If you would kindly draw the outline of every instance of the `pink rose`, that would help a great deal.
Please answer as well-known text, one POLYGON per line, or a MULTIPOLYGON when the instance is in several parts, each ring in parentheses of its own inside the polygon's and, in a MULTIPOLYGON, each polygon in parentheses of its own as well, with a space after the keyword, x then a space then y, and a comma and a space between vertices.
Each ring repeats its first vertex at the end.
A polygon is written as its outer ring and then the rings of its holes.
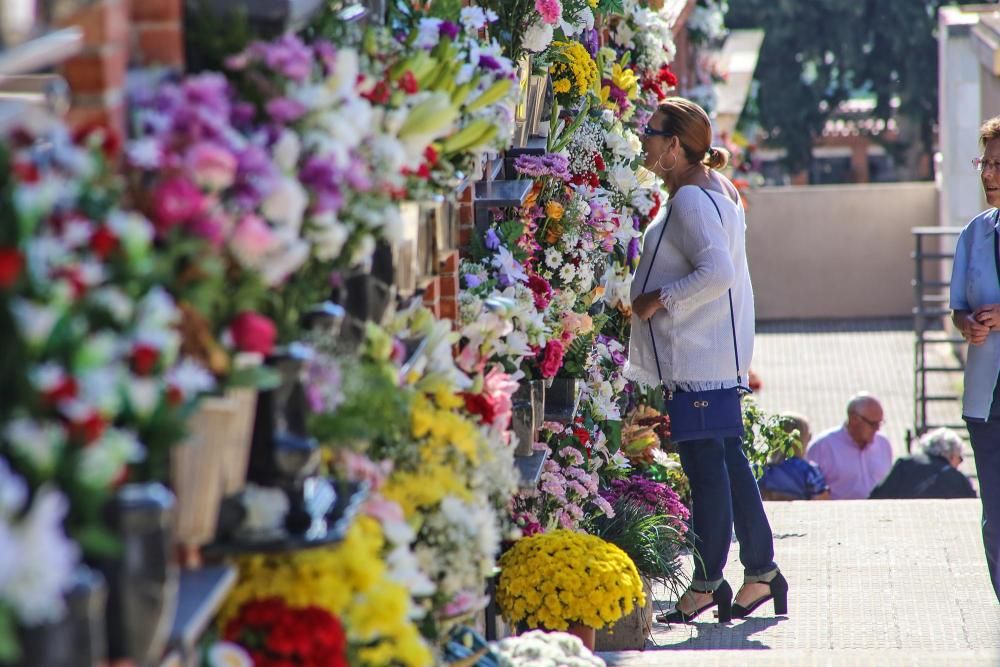
POLYGON ((553 378, 562 366, 565 350, 562 342, 557 339, 549 340, 546 346, 543 359, 541 363, 541 373, 544 378, 553 378))
POLYGON ((279 242, 274 233, 264 220, 257 216, 251 214, 243 217, 236 226, 230 240, 230 248, 241 264, 249 268, 258 266, 263 257, 267 255, 279 242))
POLYGON ((230 324, 229 332, 237 349, 243 352, 255 352, 266 356, 270 354, 273 350, 277 334, 276 325, 268 318, 253 311, 244 311, 235 317, 230 324))
POLYGON ((160 182, 153 193, 153 222, 158 232, 165 233, 178 224, 185 222, 202 212, 205 206, 205 199, 198 187, 186 178, 179 176, 160 182))
POLYGON ((192 147, 188 152, 186 158, 186 166, 198 185, 210 191, 217 192, 230 187, 233 183, 237 168, 237 159, 230 151, 219 145, 211 142, 201 142, 192 147))

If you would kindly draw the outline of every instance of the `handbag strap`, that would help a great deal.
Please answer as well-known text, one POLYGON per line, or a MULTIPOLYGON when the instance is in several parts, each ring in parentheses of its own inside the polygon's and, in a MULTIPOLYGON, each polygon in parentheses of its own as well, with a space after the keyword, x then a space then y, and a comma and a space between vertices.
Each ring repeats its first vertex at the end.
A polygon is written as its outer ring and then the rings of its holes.
MULTIPOLYGON (((732 288, 730 287, 728 291, 728 297, 731 322, 731 327, 733 339, 734 353, 737 372, 737 387, 742 386, 742 378, 738 352, 738 348, 735 325, 734 311, 732 295, 732 288)), ((724 226, 723 218, 720 210, 717 204, 705 188, 698 186, 706 195, 716 210, 720 220, 720 224, 724 226)))
MULTIPOLYGON (((661 230, 660 234, 652 255, 646 277, 643 283, 642 289, 642 293, 645 293, 652 270, 654 261, 663 238, 665 230, 671 216, 673 205, 668 208, 661 230)), ((661 385, 663 385, 662 372, 658 356, 652 324, 650 318, 647 322, 649 329, 654 356, 659 380, 661 385)))

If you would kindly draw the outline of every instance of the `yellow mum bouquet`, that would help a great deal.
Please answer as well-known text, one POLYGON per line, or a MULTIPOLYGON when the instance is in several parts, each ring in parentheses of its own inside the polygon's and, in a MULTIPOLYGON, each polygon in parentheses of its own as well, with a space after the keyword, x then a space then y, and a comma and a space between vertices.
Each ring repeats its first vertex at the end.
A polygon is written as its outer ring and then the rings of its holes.
POLYGON ((500 560, 501 573, 497 593, 497 601, 505 618, 512 624, 522 623, 531 628, 543 628, 549 630, 566 630, 571 622, 597 629, 613 623, 645 602, 642 582, 634 564, 627 554, 616 546, 594 536, 565 530, 557 530, 520 539, 500 560))
POLYGON ((597 85, 600 79, 598 66, 587 50, 581 43, 573 41, 568 42, 554 41, 550 50, 553 60, 550 70, 552 81, 553 91, 565 107, 577 99, 584 96, 590 91, 597 92, 597 85))

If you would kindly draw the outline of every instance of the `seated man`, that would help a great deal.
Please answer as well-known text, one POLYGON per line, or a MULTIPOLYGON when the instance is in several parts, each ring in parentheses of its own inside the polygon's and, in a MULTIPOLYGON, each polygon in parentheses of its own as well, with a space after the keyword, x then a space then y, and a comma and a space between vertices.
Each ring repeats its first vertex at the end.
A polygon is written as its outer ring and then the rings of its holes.
POLYGON ((887 478, 877 485, 870 495, 871 499, 954 498, 972 498, 977 497, 968 478, 957 470, 962 461, 963 442, 955 432, 945 428, 940 428, 925 434, 920 440, 923 453, 898 459, 893 466, 887 478))
POLYGON ((781 417, 781 425, 787 433, 797 432, 795 439, 794 451, 787 457, 781 452, 774 454, 758 483, 763 500, 825 500, 830 498, 829 488, 821 471, 817 465, 802 458, 811 438, 810 428, 805 418, 798 415, 789 414, 781 417))
POLYGON ((878 432, 883 422, 883 410, 878 400, 869 394, 861 393, 850 399, 847 409, 847 419, 843 426, 824 432, 808 449, 807 458, 819 465, 829 485, 832 499, 867 499, 873 488, 886 477, 892 463, 893 453, 889 441, 878 432))

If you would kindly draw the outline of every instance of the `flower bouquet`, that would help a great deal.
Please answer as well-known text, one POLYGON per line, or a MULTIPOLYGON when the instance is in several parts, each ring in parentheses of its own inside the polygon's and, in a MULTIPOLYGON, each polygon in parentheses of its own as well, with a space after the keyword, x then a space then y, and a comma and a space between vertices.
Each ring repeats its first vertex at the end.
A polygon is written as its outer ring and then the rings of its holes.
POLYGON ((566 633, 535 630, 516 636, 503 639, 495 644, 492 653, 497 657, 500 667, 516 667, 527 664, 539 667, 604 667, 605 661, 592 654, 579 637, 566 633))
POLYGON ((645 605, 645 597, 642 582, 631 559, 617 547, 595 536, 563 530, 558 530, 520 539, 500 560, 501 572, 497 590, 497 602, 508 622, 532 628, 560 630, 581 626, 593 630, 614 622, 632 611, 636 604, 645 605))
POLYGON ((347 642, 344 630, 339 619, 324 608, 313 606, 292 609, 282 598, 257 599, 246 603, 226 625, 222 633, 223 638, 246 649, 255 667, 276 667, 289 664, 314 665, 322 664, 331 667, 348 667, 347 642))

